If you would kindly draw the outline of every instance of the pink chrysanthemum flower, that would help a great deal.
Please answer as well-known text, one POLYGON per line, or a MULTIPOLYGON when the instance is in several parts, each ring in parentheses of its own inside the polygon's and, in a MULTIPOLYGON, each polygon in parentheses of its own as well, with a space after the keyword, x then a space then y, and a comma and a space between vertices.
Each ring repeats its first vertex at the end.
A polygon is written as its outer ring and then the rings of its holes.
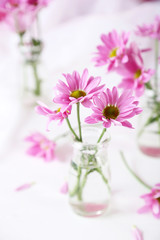
POLYGON ((11 12, 10 13, 7 17, 6 22, 10 27, 12 30, 18 33, 22 34, 24 33, 30 28, 34 21, 36 17, 37 12, 32 10, 28 8, 24 8, 26 9, 16 9, 11 12), (27 10, 27 15, 26 13, 27 10))
POLYGON ((104 87, 104 85, 99 85, 101 81, 101 77, 88 77, 88 71, 89 70, 85 69, 81 77, 77 71, 74 71, 71 76, 71 74, 64 74, 64 76, 67 82, 67 84, 60 80, 59 81, 56 86, 56 95, 54 99, 53 100, 54 102, 59 104, 59 105, 63 106, 63 110, 65 110, 70 106, 76 103, 82 103, 82 105, 86 107, 90 107, 92 103, 91 104, 91 99, 99 93, 104 87))
POLYGON ((0 4, 0 18, 1 22, 2 20, 9 25, 12 30, 18 33, 22 34, 26 32, 31 26, 36 18, 37 15, 41 8, 46 7, 49 1, 50 0, 4 0, 3 3, 0 4))
POLYGON ((137 211, 140 213, 145 213, 151 211, 154 216, 154 217, 159 218, 160 218, 160 183, 157 184, 152 188, 150 193, 146 194, 141 196, 141 198, 143 198, 145 202, 145 206, 144 206, 140 209, 137 211))
POLYGON ((2 15, 4 15, 2 20, 14 31, 21 34, 25 33, 26 30, 28 30, 34 21, 36 17, 38 9, 33 10, 33 7, 30 6, 23 1, 17 0, 6 0, 3 5, 0 9, 1 9, 0 11, 1 13, 3 9, 4 14, 2 15))
POLYGON ((39 133, 35 133, 25 138, 25 141, 30 142, 33 144, 27 151, 27 154, 35 157, 39 157, 44 159, 44 161, 48 162, 55 159, 55 150, 56 144, 48 139, 43 135, 39 133))
POLYGON ((145 83, 147 83, 151 78, 154 73, 154 70, 150 69, 146 70, 144 69, 144 65, 143 60, 141 55, 141 51, 137 46, 135 43, 132 43, 128 49, 126 50, 128 58, 128 61, 124 64, 120 64, 118 68, 116 68, 116 72, 121 75, 123 76, 122 82, 118 86, 124 89, 131 89, 135 91, 135 95, 139 97, 140 96, 144 93, 145 87, 145 83))
POLYGON ((85 120, 86 123, 92 124, 100 122, 102 122, 105 128, 110 128, 111 124, 133 128, 130 122, 126 120, 129 119, 138 114, 143 110, 137 106, 138 103, 133 96, 132 97, 131 91, 126 91, 120 96, 118 95, 118 91, 116 87, 113 87, 112 92, 110 89, 106 89, 106 91, 99 94, 99 96, 93 98, 93 103, 94 103, 92 107, 93 112, 91 116, 87 117, 85 120))
POLYGON ((141 26, 136 27, 138 28, 135 33, 140 36, 146 36, 156 39, 160 40, 160 16, 156 16, 152 24, 145 24, 141 26))
POLYGON ((52 110, 48 108, 45 104, 39 102, 39 107, 38 105, 35 109, 38 114, 43 115, 48 117, 47 129, 48 129, 48 125, 49 125, 51 121, 55 120, 59 120, 59 124, 61 124, 65 118, 69 118, 68 117, 71 113, 72 107, 70 106, 64 111, 61 110, 61 108, 55 109, 57 110, 52 110))
POLYGON ((153 25, 142 24, 144 25, 140 26, 137 26, 138 29, 135 31, 136 34, 140 36, 150 36, 152 32, 152 29, 153 25))
POLYGON ((128 61, 127 55, 125 54, 125 50, 127 42, 128 42, 129 34, 124 32, 120 35, 114 30, 113 31, 108 33, 107 35, 103 34, 101 35, 101 39, 103 43, 103 45, 101 45, 97 46, 98 53, 97 51, 96 55, 97 56, 92 59, 96 62, 96 66, 108 65, 108 70, 110 70, 114 67, 117 67, 119 63, 120 62, 124 63, 128 61))

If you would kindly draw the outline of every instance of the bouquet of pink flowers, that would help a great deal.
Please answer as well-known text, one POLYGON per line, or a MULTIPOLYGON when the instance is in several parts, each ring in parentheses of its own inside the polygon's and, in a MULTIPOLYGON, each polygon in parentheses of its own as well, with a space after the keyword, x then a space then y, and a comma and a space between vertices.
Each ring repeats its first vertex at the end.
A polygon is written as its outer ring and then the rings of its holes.
POLYGON ((144 120, 142 122, 142 126, 139 132, 139 142, 140 148, 142 152, 148 155, 155 157, 160 157, 160 144, 159 140, 160 134, 160 87, 159 66, 159 55, 160 27, 160 16, 156 16, 152 24, 145 24, 141 26, 138 26, 136 33, 138 35, 142 37, 148 37, 152 39, 153 39, 154 43, 154 59, 155 73, 152 80, 150 81, 149 88, 147 93, 146 110, 146 112, 144 108, 144 120), (146 140, 143 140, 147 138, 149 142, 146 142, 146 140))
MULTIPOLYGON (((119 126, 123 126, 133 128, 131 124, 128 120, 138 114, 143 110, 138 107, 138 101, 136 101, 134 96, 132 96, 132 91, 125 91, 120 96, 116 87, 111 90, 105 87, 105 85, 100 85, 101 79, 102 78, 98 77, 88 76, 88 71, 86 68, 83 72, 81 77, 77 71, 75 71, 71 74, 64 74, 67 84, 63 81, 59 80, 56 86, 56 95, 52 101, 58 105, 56 109, 50 109, 43 103, 36 107, 36 112, 47 117, 48 118, 47 129, 48 131, 48 125, 53 121, 59 121, 59 125, 65 120, 73 136, 76 141, 83 142, 82 129, 81 125, 80 112, 80 105, 92 109, 93 113, 89 116, 85 118, 85 123, 90 124, 100 123, 101 121, 103 127, 102 132, 96 142, 100 142, 107 128, 111 127, 111 125, 119 126), (69 117, 72 112, 72 108, 73 104, 77 106, 77 116, 78 134, 70 122, 69 117)), ((30 138, 25 139, 28 141, 35 142, 37 150, 38 143, 43 143, 44 148, 42 147, 43 151, 50 149, 50 142, 47 146, 47 141, 40 134, 35 134, 30 138)), ((29 152, 30 154, 34 153, 34 150, 29 152)), ((38 150, 38 152, 42 150, 38 150)))
MULTIPOLYGON (((13 31, 17 33, 20 39, 19 48, 21 52, 24 59, 24 66, 26 71, 28 67, 33 73, 33 77, 30 74, 29 78, 34 78, 32 80, 28 79, 26 84, 25 82, 24 90, 29 93, 29 92, 39 96, 41 93, 41 80, 38 73, 38 64, 40 56, 43 46, 42 41, 39 34, 39 29, 38 16, 41 9, 47 6, 50 0, 2 0, 0 3, 0 22, 8 25, 13 31)), ((24 77, 27 78, 27 76, 24 77)))
POLYGON ((66 82, 59 80, 56 86, 56 94, 54 98, 53 97, 53 102, 58 105, 57 109, 53 110, 42 104, 36 107, 36 111, 40 114, 48 117, 49 123, 54 120, 58 120, 61 122, 65 119, 69 128, 74 136, 75 140, 82 142, 83 140, 81 124, 80 115, 80 105, 83 105, 84 107, 91 108, 93 113, 89 116, 85 118, 85 123, 92 124, 101 122, 103 126, 102 135, 96 140, 99 142, 107 128, 111 127, 112 124, 116 126, 123 126, 133 128, 131 124, 128 120, 142 111, 138 106, 138 102, 132 94, 132 91, 124 91, 120 96, 116 87, 111 90, 105 87, 105 85, 100 85, 101 79, 102 78, 98 77, 88 76, 88 70, 84 69, 81 77, 77 71, 75 71, 71 74, 64 74, 66 82), (75 103, 77 107, 77 118, 79 133, 78 133, 73 129, 69 120, 69 116, 72 112, 72 107, 75 103))
POLYGON ((22 37, 27 31, 31 26, 36 19, 40 10, 44 7, 46 7, 50 0, 2 0, 0 4, 0 21, 2 21, 9 25, 12 30, 16 32, 22 37))
MULTIPOLYGON (((90 76, 86 68, 81 75, 76 71, 71 74, 63 74, 65 81, 59 80, 55 88, 55 95, 52 101, 57 105, 56 109, 49 109, 44 103, 40 103, 36 108, 36 112, 48 118, 47 129, 49 124, 53 121, 59 121, 60 125, 65 120, 72 135, 74 150, 71 163, 71 170, 69 184, 69 190, 70 202, 74 210, 80 214, 90 216, 96 214, 101 214, 108 206, 108 198, 110 190, 109 184, 108 163, 106 169, 107 156, 106 149, 106 144, 108 141, 105 137, 106 130, 112 126, 122 126, 130 128, 133 128, 129 120, 136 115, 140 114, 142 110, 138 105, 138 102, 132 94, 132 90, 124 91, 120 94, 117 88, 113 87, 111 90, 104 85, 101 84, 101 78, 90 76), (84 123, 93 125, 98 123, 99 129, 93 129, 88 133, 91 141, 87 142, 86 135, 87 128, 82 126, 80 109, 81 105, 86 108, 91 109, 91 114, 85 118, 84 123), (77 121, 77 128, 73 128, 72 124, 70 120, 70 115, 73 114, 73 106, 76 105, 77 121), (94 189, 92 184, 88 187, 90 174, 91 175, 95 176, 97 182, 95 185, 96 189, 94 189), (104 189, 104 192, 97 188, 100 183, 104 189), (92 194, 92 199, 89 198, 92 194)), ((26 140, 32 142, 33 146, 28 150, 28 154, 42 157, 47 161, 57 157, 53 154, 55 145, 48 140, 48 141, 40 135, 35 134, 27 138, 26 140)))
POLYGON ((160 30, 160 18, 158 15, 152 24, 145 24, 142 26, 138 26, 135 32, 137 35, 154 39, 155 43, 154 55, 155 55, 155 69, 145 69, 144 62, 142 55, 145 52, 151 51, 152 48, 140 49, 135 41, 128 44, 129 40, 129 34, 124 32, 119 34, 114 30, 106 34, 101 35, 102 44, 97 46, 97 51, 93 59, 96 63, 96 66, 106 65, 108 72, 115 72, 121 76, 122 76, 122 80, 118 86, 125 90, 129 89, 134 91, 135 95, 137 98, 141 97, 144 93, 148 94, 146 99, 147 101, 146 105, 144 108, 144 114, 140 115, 143 116, 139 125, 138 142, 141 150, 144 153, 151 156, 158 157, 160 156, 160 146, 159 142, 160 126, 160 83, 160 79, 158 75, 159 59, 159 52, 160 30))
POLYGON ((122 80, 119 86, 125 90, 132 89, 137 97, 141 96, 144 92, 145 86, 148 87, 149 81, 153 74, 154 74, 154 70, 150 69, 145 70, 144 63, 142 56, 142 53, 147 51, 150 49, 139 49, 138 45, 134 42, 131 42, 128 46, 129 34, 124 32, 119 34, 114 30, 106 34, 101 34, 102 45, 97 46, 97 50, 96 56, 93 60, 95 61, 97 66, 107 65, 108 72, 114 71, 115 72, 122 76, 122 80))

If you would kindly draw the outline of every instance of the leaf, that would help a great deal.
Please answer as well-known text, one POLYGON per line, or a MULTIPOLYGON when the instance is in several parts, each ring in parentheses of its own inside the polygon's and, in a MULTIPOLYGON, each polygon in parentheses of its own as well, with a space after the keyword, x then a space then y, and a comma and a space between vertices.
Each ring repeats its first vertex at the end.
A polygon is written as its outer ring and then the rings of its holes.
POLYGON ((71 164, 71 165, 73 168, 73 169, 77 171, 78 169, 77 164, 72 161, 71 164))
POLYGON ((148 89, 152 90, 152 87, 150 82, 146 82, 148 83, 145 83, 145 87, 148 89))
POLYGON ((147 122, 146 121, 145 127, 151 124, 151 123, 155 123, 154 122, 159 120, 160 116, 159 115, 155 117, 150 117, 147 122))
POLYGON ((41 46, 42 42, 39 40, 35 40, 37 39, 32 38, 32 44, 35 46, 41 46))

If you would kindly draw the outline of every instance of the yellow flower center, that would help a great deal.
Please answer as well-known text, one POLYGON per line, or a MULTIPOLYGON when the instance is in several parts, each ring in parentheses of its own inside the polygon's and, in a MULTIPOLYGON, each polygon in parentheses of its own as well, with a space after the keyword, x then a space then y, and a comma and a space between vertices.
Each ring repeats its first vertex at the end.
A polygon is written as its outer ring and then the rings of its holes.
POLYGON ((62 108, 58 108, 56 112, 59 113, 61 109, 62 108))
POLYGON ((118 117, 119 113, 120 113, 118 108, 115 106, 109 105, 111 106, 107 106, 103 109, 103 113, 102 111, 104 117, 107 119, 116 119, 118 117))
POLYGON ((139 69, 135 72, 134 77, 135 79, 139 78, 141 74, 142 73, 140 69, 139 69))
POLYGON ((47 145, 43 147, 44 150, 48 150, 49 149, 49 145, 48 147, 47 145))
POLYGON ((11 5, 14 7, 18 7, 19 6, 18 3, 12 3, 11 5))
POLYGON ((43 139, 40 143, 40 145, 41 149, 46 150, 50 149, 49 148, 49 147, 45 142, 43 139))
POLYGON ((112 49, 109 55, 110 58, 115 57, 117 56, 117 52, 118 48, 117 47, 113 49, 112 49))
POLYGON ((81 97, 87 96, 86 95, 86 93, 84 91, 80 90, 74 90, 76 91, 72 91, 70 95, 70 97, 73 97, 77 99, 81 97))
POLYGON ((10 1, 9 4, 14 7, 18 7, 19 5, 18 1, 10 1))
POLYGON ((38 5, 38 1, 36 0, 28 0, 28 3, 32 5, 37 6, 38 5))

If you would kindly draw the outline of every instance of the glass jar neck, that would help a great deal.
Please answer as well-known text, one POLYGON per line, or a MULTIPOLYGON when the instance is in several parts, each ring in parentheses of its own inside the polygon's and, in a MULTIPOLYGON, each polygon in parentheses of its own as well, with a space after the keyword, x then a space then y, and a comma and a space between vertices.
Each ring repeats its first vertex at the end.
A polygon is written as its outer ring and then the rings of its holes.
POLYGON ((21 54, 25 63, 32 63, 30 62, 34 63, 38 62, 42 51, 42 43, 37 44, 39 45, 34 45, 34 43, 32 42, 22 42, 24 43, 19 45, 19 46, 21 54))

